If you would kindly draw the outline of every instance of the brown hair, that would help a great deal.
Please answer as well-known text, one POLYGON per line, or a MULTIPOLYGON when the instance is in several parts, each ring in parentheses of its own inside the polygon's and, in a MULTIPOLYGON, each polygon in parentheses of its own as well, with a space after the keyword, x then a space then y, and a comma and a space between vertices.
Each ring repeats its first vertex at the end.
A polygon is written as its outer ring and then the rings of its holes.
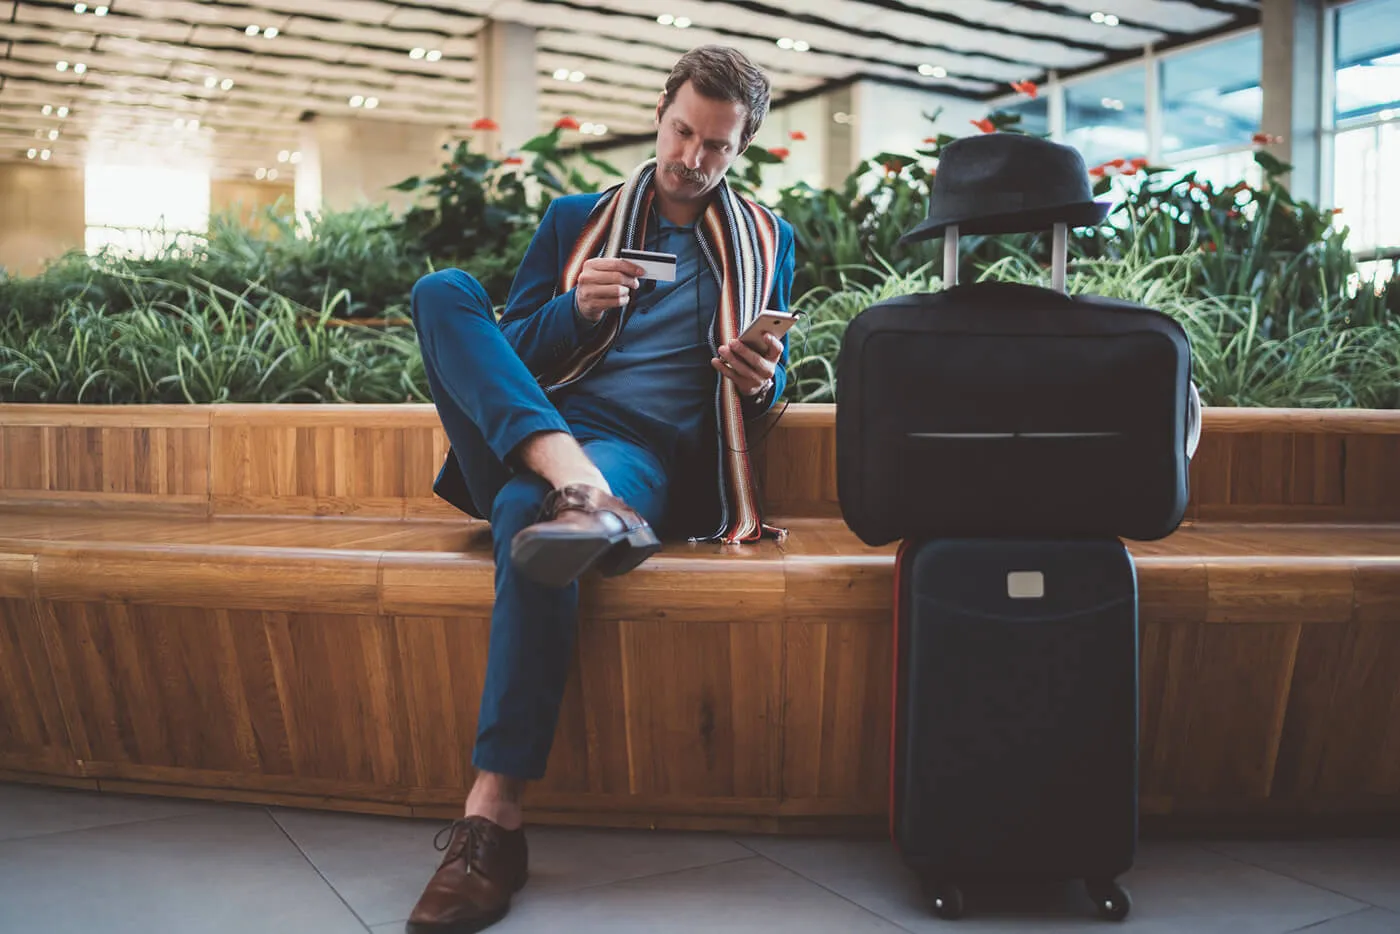
POLYGON ((686 80, 693 82, 695 90, 703 96, 713 99, 743 104, 748 114, 742 137, 742 144, 747 144, 758 131, 768 112, 771 86, 767 77, 738 50, 718 45, 704 45, 691 50, 681 57, 668 76, 664 89, 665 99, 661 109, 662 116, 686 80))

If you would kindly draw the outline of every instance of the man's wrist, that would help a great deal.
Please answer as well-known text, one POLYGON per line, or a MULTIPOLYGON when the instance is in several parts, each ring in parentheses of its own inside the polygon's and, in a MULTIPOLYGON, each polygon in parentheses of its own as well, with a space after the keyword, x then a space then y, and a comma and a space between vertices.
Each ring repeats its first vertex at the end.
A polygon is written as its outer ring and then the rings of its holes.
POLYGON ((748 399, 753 402, 758 402, 764 399, 774 386, 774 381, 772 377, 769 377, 760 384, 753 393, 747 395, 748 399))

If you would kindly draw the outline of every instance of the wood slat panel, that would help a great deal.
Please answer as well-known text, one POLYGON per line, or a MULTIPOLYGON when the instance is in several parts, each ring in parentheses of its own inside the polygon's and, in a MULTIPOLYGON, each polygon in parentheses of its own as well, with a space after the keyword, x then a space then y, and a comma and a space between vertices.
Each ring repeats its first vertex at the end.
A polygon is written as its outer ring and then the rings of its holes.
POLYGON ((0 759, 7 768, 30 770, 50 774, 77 774, 76 761, 41 633, 31 600, 0 597, 0 712, 0 759))

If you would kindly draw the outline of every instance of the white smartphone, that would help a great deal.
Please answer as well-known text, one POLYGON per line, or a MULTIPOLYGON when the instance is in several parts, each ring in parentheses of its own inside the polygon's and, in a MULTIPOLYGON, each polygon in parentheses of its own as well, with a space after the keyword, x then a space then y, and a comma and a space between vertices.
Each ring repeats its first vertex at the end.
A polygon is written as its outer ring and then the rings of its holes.
POLYGON ((780 340, 797 321, 797 316, 789 313, 770 310, 760 314, 739 337, 742 342, 758 353, 766 353, 767 348, 763 339, 763 334, 771 334, 780 340))

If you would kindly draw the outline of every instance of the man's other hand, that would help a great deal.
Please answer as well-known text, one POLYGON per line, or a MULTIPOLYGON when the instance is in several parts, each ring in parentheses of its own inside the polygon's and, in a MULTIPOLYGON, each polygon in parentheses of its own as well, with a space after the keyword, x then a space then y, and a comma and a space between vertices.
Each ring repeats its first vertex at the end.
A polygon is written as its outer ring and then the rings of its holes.
POLYGON ((761 354, 737 339, 720 346, 718 351, 719 357, 711 359, 712 365, 725 377, 734 382, 741 395, 752 398, 757 397, 770 386, 783 349, 782 341, 771 334, 764 333, 765 351, 761 354))
POLYGON ((611 258, 592 258, 585 262, 576 285, 575 299, 579 314, 590 322, 597 322, 608 309, 625 306, 630 299, 632 291, 640 287, 639 277, 645 272, 641 267, 626 260, 611 258))

